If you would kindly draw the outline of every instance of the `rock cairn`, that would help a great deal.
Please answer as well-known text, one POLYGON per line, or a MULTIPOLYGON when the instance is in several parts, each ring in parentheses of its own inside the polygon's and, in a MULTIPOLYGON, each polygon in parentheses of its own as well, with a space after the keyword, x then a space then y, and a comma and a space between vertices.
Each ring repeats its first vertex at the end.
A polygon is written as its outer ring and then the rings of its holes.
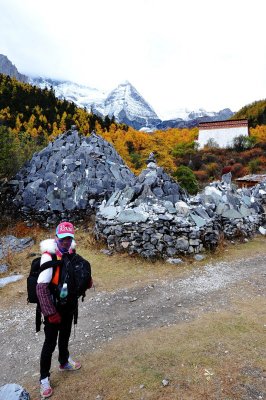
POLYGON ((154 154, 151 152, 146 162, 147 168, 142 171, 136 180, 135 187, 138 188, 138 192, 143 191, 143 189, 150 190, 155 197, 161 200, 165 201, 169 201, 173 203, 173 204, 180 200, 187 201, 189 197, 185 190, 181 188, 179 184, 165 172, 163 168, 158 166, 156 162, 154 154))
POLYGON ((201 217, 196 209, 192 211, 187 203, 189 197, 183 189, 153 161, 149 160, 147 167, 139 176, 135 185, 115 192, 108 201, 104 201, 97 212, 95 230, 97 237, 106 239, 109 248, 118 251, 127 251, 132 254, 137 253, 146 258, 167 257, 173 257, 180 254, 193 254, 201 252, 205 248, 213 248, 217 246, 219 239, 220 226, 218 220, 210 216, 204 208, 199 206, 201 217))
POLYGON ((265 217, 262 199, 259 195, 261 183, 252 189, 238 189, 233 185, 222 180, 221 182, 215 182, 206 187, 201 193, 190 200, 191 203, 202 205, 211 209, 213 213, 220 221, 224 237, 229 240, 252 237, 258 230, 259 226, 265 222, 265 217))
POLYGON ((40 152, 34 154, 31 160, 27 162, 12 180, 8 182, 9 204, 13 204, 17 210, 28 217, 32 216, 41 222, 45 222, 49 225, 55 223, 60 219, 67 218, 76 221, 80 216, 89 215, 94 212, 103 199, 108 199, 115 190, 123 189, 128 184, 134 184, 135 177, 115 150, 112 145, 99 136, 93 133, 88 137, 80 136, 73 126, 71 130, 61 135, 40 152))
POLYGON ((126 251, 131 254, 137 253, 146 258, 171 257, 182 255, 196 254, 207 249, 214 249, 218 244, 221 238, 231 239, 242 237, 252 237, 264 219, 263 208, 259 200, 254 198, 251 190, 242 191, 232 187, 229 181, 216 182, 206 188, 203 192, 196 196, 190 197, 160 168, 156 164, 154 160, 149 160, 147 167, 139 176, 135 185, 115 192, 108 201, 104 201, 97 212, 96 217, 95 231, 98 238, 105 238, 108 248, 117 251, 126 251), (168 182, 167 187, 174 185, 175 194, 167 195, 161 189, 165 187, 165 182, 168 182))

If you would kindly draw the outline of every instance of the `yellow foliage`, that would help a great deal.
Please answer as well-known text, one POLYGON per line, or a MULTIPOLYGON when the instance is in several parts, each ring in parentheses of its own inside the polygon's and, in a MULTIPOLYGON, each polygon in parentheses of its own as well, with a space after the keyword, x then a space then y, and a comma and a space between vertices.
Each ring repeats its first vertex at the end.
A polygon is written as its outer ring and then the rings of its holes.
POLYGON ((133 172, 136 173, 140 172, 145 166, 145 162, 152 151, 155 154, 157 163, 170 173, 174 171, 176 167, 175 163, 175 159, 172 153, 173 148, 180 143, 191 143, 197 138, 198 132, 198 128, 190 129, 179 129, 175 128, 164 131, 157 131, 153 133, 148 133, 137 131, 130 127, 126 130, 118 127, 112 124, 108 132, 104 132, 100 133, 103 138, 113 144, 116 150, 133 172), (136 157, 139 163, 136 166, 136 157))
POLYGON ((104 131, 103 130, 99 122, 97 120, 95 123, 95 130, 96 134, 102 135, 104 131))
POLYGON ((254 128, 250 128, 250 136, 255 137, 257 143, 258 142, 266 142, 266 125, 258 125, 254 128))
POLYGON ((79 108, 73 117, 74 122, 77 127, 78 131, 83 134, 86 135, 89 133, 89 129, 88 114, 84 109, 79 108))

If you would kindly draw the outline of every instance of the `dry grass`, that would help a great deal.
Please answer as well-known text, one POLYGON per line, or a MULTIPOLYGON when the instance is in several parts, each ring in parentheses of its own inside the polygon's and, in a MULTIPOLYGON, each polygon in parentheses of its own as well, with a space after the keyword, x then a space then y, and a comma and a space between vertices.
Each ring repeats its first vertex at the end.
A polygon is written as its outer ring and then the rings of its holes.
MULTIPOLYGON (((62 399, 67 400, 94 400, 100 394, 104 400, 135 400, 143 399, 158 400, 165 399, 169 400, 176 399, 192 400, 196 399, 229 400, 245 399, 245 395, 249 387, 255 387, 258 392, 262 391, 265 380, 265 341, 263 324, 261 319, 265 313, 265 300, 257 298, 251 303, 237 303, 238 313, 234 314, 228 312, 208 314, 192 322, 141 332, 132 333, 129 337, 120 339, 106 345, 99 351, 82 357, 83 367, 79 372, 71 374, 65 374, 63 379, 61 373, 53 372, 52 379, 55 390, 54 400, 62 399), (170 383, 167 387, 162 386, 162 379, 168 379, 170 383)), ((37 394, 36 389, 32 389, 33 394, 37 394)))

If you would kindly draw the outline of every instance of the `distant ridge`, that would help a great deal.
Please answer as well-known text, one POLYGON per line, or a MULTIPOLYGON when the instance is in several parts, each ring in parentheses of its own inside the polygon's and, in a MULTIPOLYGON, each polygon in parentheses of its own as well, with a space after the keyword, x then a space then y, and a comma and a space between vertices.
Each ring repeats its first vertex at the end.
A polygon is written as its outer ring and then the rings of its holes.
POLYGON ((107 115, 110 119, 115 119, 116 122, 128 125, 135 129, 150 132, 158 129, 163 130, 171 128, 191 128, 197 126, 201 122, 206 122, 230 119, 234 114, 229 108, 216 112, 209 112, 203 109, 195 110, 186 110, 181 113, 177 110, 171 119, 165 120, 160 119, 149 103, 145 100, 131 83, 127 81, 120 84, 114 89, 110 93, 106 93, 94 88, 67 81, 41 77, 29 77, 19 73, 17 69, 6 56, 0 54, 0 73, 14 77, 20 81, 29 83, 43 89, 53 87, 56 97, 62 99, 75 103, 79 107, 85 108, 90 112, 104 119, 107 115))
POLYGON ((9 59, 4 55, 0 54, 0 73, 2 73, 10 76, 15 78, 19 81, 24 82, 28 82, 28 78, 27 76, 20 73, 18 71, 15 65, 13 65, 9 59))

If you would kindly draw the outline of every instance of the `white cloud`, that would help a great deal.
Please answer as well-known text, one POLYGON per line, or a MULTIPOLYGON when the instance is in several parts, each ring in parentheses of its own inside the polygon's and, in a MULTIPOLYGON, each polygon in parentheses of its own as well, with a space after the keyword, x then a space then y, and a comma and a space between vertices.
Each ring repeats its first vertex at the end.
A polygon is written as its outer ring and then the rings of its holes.
POLYGON ((102 89, 110 90, 124 80, 129 80, 157 112, 161 114, 173 109, 202 107, 210 111, 227 107, 236 110, 253 101, 265 98, 266 68, 266 49, 264 45, 264 0, 222 0, 85 0, 37 0, 0 0, 0 53, 7 55, 22 73, 41 75, 57 78, 68 79, 102 89))

